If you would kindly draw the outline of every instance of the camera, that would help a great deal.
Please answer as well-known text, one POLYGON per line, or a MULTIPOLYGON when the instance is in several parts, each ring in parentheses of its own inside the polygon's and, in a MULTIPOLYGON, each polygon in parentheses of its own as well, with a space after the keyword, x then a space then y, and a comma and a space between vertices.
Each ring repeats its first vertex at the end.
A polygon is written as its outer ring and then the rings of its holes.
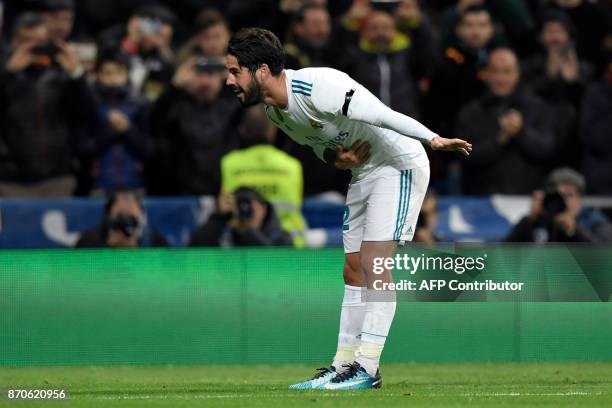
POLYGON ((59 48, 53 43, 50 42, 42 45, 39 45, 32 49, 32 53, 37 56, 46 56, 52 59, 54 58, 59 51, 59 48))
POLYGON ((133 237, 137 235, 140 231, 141 226, 139 221, 137 217, 129 214, 119 214, 108 221, 108 227, 110 231, 118 231, 122 233, 127 237, 133 237))
POLYGON ((159 20, 148 18, 142 18, 140 21, 140 29, 141 33, 145 35, 149 35, 158 34, 161 30, 161 21, 159 20))
POLYGON ((543 200, 542 205, 543 212, 546 218, 550 219, 554 219, 558 215, 566 210, 566 203, 564 198, 558 191, 554 190, 546 193, 543 200))
POLYGON ((207 73, 222 72, 226 69, 225 64, 221 59, 217 58, 209 58, 201 56, 195 60, 194 68, 195 72, 200 73, 207 73))
POLYGON ((262 202, 262 198, 257 191, 250 188, 242 187, 234 192, 236 202, 236 206, 238 211, 238 219, 242 221, 246 221, 251 219, 254 214, 253 202, 256 201, 262 202))
POLYGON ((59 51, 59 48, 53 43, 50 42, 45 44, 39 45, 32 49, 33 59, 33 63, 36 65, 47 67, 51 65, 59 51))

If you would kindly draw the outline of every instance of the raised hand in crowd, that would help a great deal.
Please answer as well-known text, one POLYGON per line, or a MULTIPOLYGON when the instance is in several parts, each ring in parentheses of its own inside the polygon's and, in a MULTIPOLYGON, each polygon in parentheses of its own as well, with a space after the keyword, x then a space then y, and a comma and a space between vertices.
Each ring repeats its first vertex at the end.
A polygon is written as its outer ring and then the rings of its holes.
POLYGON ((395 10, 394 15, 398 21, 400 26, 405 24, 406 25, 418 25, 422 17, 421 10, 419 5, 418 0, 401 0, 395 10))
POLYGON ((183 64, 182 63, 176 71, 173 78, 172 83, 175 87, 183 89, 188 90, 190 85, 193 81, 195 76, 195 71, 194 69, 197 59, 194 57, 187 59, 183 64))
POLYGON ((75 47, 72 45, 64 42, 60 40, 56 42, 56 46, 58 47, 58 51, 56 55, 56 59, 59 64, 69 75, 73 76, 79 76, 84 70, 75 47))
POLYGON ((18 46, 9 58, 5 66, 5 70, 13 72, 18 72, 24 70, 34 62, 34 58, 33 49, 37 46, 37 42, 30 42, 26 43, 23 43, 18 46))
POLYGON ((369 0, 353 0, 351 6, 344 16, 344 21, 345 25, 352 27, 356 29, 363 20, 369 15, 372 10, 369 0))

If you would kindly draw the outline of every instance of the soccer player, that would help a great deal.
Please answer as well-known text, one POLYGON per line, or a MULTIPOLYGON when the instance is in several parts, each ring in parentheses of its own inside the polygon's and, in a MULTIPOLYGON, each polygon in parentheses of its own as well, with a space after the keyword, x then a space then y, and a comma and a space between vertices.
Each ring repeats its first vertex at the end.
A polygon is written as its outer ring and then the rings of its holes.
POLYGON ((373 289, 373 280, 392 282, 389 269, 379 276, 373 273, 374 257, 393 257, 397 244, 412 240, 418 215, 429 181, 429 162, 422 142, 437 150, 458 151, 468 156, 472 145, 463 140, 442 138, 418 122, 387 107, 366 89, 343 72, 328 68, 307 68, 296 71, 284 69, 283 47, 277 37, 269 31, 258 28, 245 28, 236 33, 229 43, 227 61, 228 75, 227 82, 243 105, 247 106, 263 102, 269 119, 298 143, 309 145, 320 159, 340 169, 351 169, 352 177, 346 200, 343 228, 343 240, 346 257, 343 272, 345 284, 344 297, 341 309, 337 352, 330 367, 321 369, 312 379, 289 386, 293 389, 332 389, 336 390, 378 388, 382 383, 379 367, 379 361, 395 312, 395 292, 378 302, 362 296, 362 288, 373 289))

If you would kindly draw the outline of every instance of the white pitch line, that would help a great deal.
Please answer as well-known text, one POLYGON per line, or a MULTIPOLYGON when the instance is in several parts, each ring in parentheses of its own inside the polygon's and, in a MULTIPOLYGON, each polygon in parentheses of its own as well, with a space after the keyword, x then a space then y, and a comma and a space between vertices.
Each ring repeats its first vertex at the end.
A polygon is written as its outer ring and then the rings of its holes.
POLYGON ((461 394, 459 395, 468 397, 475 396, 490 396, 503 397, 510 396, 508 397, 521 396, 577 396, 600 395, 604 394, 601 392, 592 393, 590 392, 578 392, 570 392, 548 393, 523 393, 519 392, 497 393, 469 393, 461 394))
MULTIPOLYGON (((258 394, 206 394, 172 395, 119 395, 97 396, 96 399, 109 400, 143 400, 166 399, 233 399, 263 397, 304 397, 306 394, 298 392, 293 393, 279 394, 272 394, 265 396, 258 394)), ((579 396, 595 396, 604 395, 604 392, 586 392, 577 391, 573 392, 543 393, 523 393, 519 392, 497 393, 464 393, 455 395, 461 397, 516 397, 539 396, 547 397, 550 396, 564 397, 579 396)), ((358 392, 334 393, 321 392, 320 394, 307 394, 309 397, 321 398, 338 397, 348 397, 360 395, 358 392)), ((426 394, 414 393, 408 396, 417 397, 452 397, 452 394, 426 394)), ((400 394, 388 394, 376 393, 375 395, 384 397, 401 396, 400 394)))

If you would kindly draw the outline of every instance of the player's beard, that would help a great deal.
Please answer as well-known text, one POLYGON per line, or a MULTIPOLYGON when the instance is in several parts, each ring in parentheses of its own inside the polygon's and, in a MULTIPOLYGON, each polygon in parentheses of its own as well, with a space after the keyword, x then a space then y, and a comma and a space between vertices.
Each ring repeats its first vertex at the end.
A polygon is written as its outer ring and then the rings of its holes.
POLYGON ((248 107, 256 105, 263 102, 263 91, 261 85, 257 81, 253 74, 251 77, 251 83, 248 92, 245 88, 240 88, 244 95, 244 100, 239 99, 243 107, 248 107))

